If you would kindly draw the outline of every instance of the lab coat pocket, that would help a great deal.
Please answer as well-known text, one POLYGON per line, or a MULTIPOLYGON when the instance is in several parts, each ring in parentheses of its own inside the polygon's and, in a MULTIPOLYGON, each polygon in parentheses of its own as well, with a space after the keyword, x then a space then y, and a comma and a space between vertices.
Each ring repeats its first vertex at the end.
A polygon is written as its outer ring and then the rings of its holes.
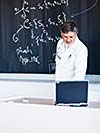
POLYGON ((75 61, 75 55, 71 55, 71 53, 68 57, 68 62, 70 67, 74 67, 75 61))

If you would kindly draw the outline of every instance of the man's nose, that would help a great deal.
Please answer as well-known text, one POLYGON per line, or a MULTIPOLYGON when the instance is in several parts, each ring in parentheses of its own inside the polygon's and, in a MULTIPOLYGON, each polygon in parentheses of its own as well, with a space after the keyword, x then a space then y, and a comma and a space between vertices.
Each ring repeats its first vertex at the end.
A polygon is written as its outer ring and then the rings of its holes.
POLYGON ((66 42, 70 43, 68 42, 71 42, 71 40, 72 39, 68 38, 67 37, 66 42))

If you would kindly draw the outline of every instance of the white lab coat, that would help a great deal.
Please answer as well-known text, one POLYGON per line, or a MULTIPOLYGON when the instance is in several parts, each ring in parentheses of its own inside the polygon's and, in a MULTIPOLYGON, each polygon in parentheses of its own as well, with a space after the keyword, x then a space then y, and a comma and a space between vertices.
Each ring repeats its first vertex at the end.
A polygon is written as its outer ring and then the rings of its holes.
POLYGON ((78 38, 77 36, 76 39, 73 44, 71 44, 69 48, 67 45, 63 40, 64 39, 60 39, 57 44, 56 53, 56 59, 55 57, 56 64, 56 68, 55 75, 56 81, 60 81, 77 80, 84 80, 86 72, 87 66, 87 62, 88 52, 87 48, 78 38))

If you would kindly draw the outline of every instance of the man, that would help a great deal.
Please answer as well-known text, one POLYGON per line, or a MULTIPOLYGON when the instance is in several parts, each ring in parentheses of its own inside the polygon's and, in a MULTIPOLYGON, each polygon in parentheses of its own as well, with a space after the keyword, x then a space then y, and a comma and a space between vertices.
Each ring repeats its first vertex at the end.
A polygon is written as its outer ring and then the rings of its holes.
POLYGON ((75 22, 72 20, 67 20, 67 21, 63 23, 61 30, 61 34, 62 38, 58 41, 56 51, 56 60, 55 58, 56 64, 56 72, 55 70, 56 81, 60 81, 77 80, 84 80, 86 72, 87 66, 87 62, 88 52, 87 48, 79 39, 77 35, 78 33, 78 28, 76 22, 75 22))

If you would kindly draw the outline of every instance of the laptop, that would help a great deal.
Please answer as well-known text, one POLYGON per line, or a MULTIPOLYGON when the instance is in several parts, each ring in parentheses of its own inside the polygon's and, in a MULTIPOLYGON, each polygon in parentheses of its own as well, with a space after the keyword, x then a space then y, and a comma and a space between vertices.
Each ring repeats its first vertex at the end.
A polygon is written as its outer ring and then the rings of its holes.
POLYGON ((88 81, 86 80, 82 80, 84 81, 68 81, 60 82, 56 82, 56 105, 60 105, 61 107, 61 105, 76 106, 87 106, 88 104, 88 81))

